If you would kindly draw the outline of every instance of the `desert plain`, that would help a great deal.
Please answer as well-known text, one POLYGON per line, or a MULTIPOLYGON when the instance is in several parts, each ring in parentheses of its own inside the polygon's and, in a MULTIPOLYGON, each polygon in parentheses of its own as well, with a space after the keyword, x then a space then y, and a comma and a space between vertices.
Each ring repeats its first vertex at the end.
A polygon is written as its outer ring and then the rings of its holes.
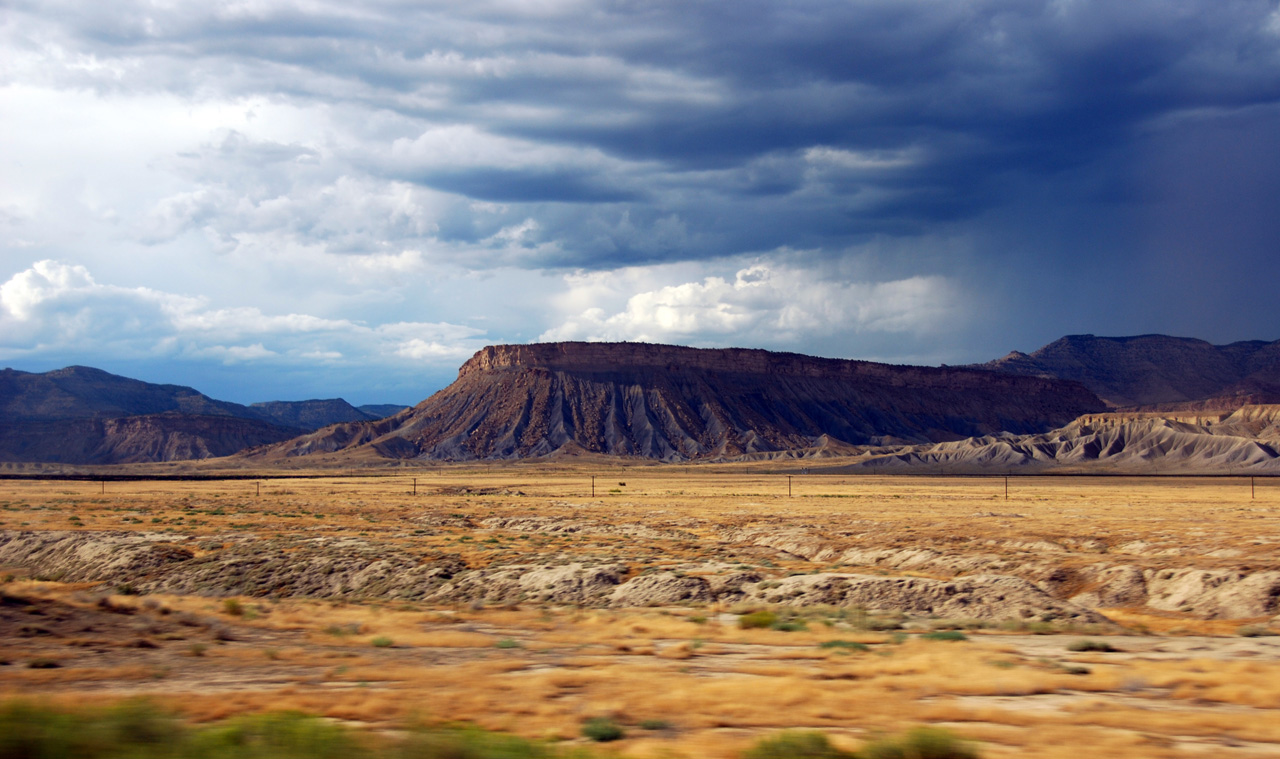
MULTIPOLYGON (((145 479, 175 468, 133 469, 131 480, 0 480, 0 700, 26 699, 71 708, 142 697, 200 724, 263 711, 298 710, 373 732, 393 732, 410 723, 461 722, 610 755, 731 758, 779 730, 817 730, 845 749, 920 725, 940 726, 969 741, 982 757, 1077 757, 1084 749, 1115 757, 1280 757, 1280 638, 1273 637, 1280 534, 1280 480, 1242 477, 943 477, 828 474, 805 464, 621 465, 605 461, 441 466, 348 472, 226 472, 242 479, 145 479), (603 717, 622 729, 622 739, 598 745, 582 737, 582 725, 603 717)), ((216 478, 219 472, 194 466, 187 473, 216 478)))

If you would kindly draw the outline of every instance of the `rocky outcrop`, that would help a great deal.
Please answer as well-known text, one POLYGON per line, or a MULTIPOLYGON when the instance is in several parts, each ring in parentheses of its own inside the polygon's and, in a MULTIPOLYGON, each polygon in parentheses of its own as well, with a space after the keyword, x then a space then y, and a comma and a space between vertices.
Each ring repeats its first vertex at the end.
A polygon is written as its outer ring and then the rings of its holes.
MULTIPOLYGON (((729 563, 686 565, 676 570, 635 572, 623 563, 553 562, 470 567, 457 555, 435 552, 412 554, 354 538, 301 538, 289 541, 266 541, 239 534, 199 541, 174 534, 66 531, 0 531, 0 566, 24 567, 43 579, 130 587, 134 591, 213 596, 344 598, 376 598, 444 603, 516 604, 525 602, 600 607, 636 607, 718 603, 790 606, 830 606, 935 618, 1092 624, 1105 621, 1095 610, 1119 607, 1185 614, 1193 618, 1250 620, 1280 616, 1280 570, 1142 566, 1132 562, 1080 561, 1080 552, 1026 550, 1025 554, 946 553, 922 547, 888 548, 846 547, 838 560, 869 569, 773 577, 729 563), (887 570, 951 574, 950 579, 886 575, 887 570)), ((745 531, 735 537, 753 544, 761 534, 745 531)), ((473 529, 469 523, 449 525, 449 529, 473 529)), ((836 547, 823 542, 819 555, 836 547)))
POLYGON ((1263 407, 1245 406, 1231 414, 1168 417, 1160 414, 1090 414, 1052 432, 1022 436, 987 436, 939 444, 870 451, 850 467, 883 471, 923 470, 962 473, 1100 469, 1136 473, 1226 473, 1257 474, 1280 473, 1280 435, 1273 415, 1256 411, 1263 407))
POLYGON ((639 576, 619 586, 610 596, 610 605, 625 607, 663 606, 692 603, 707 603, 714 599, 710 584, 702 577, 684 576, 669 572, 639 576))
POLYGON ((728 458, 804 449, 842 452, 855 445, 954 440, 978 434, 1043 432, 1104 405, 1081 386, 1057 380, 994 374, 970 369, 897 366, 740 349, 710 350, 631 343, 555 343, 487 347, 462 366, 456 382, 409 411, 378 423, 340 425, 253 455, 274 458, 357 450, 389 458, 465 459, 510 458, 582 453, 639 456, 672 461, 728 458))
POLYGON ((794 576, 755 585, 749 592, 748 598, 764 602, 802 606, 825 605, 860 608, 872 612, 899 612, 914 616, 995 621, 1048 621, 1095 624, 1106 622, 1104 617, 1075 604, 1056 599, 1023 578, 997 575, 974 575, 948 581, 911 577, 885 577, 866 575, 826 573, 794 576))
POLYGON ((664 539, 685 540, 696 539, 695 535, 683 530, 657 528, 635 523, 621 523, 613 524, 597 521, 551 517, 493 517, 479 522, 484 527, 490 529, 527 533, 604 535, 651 539, 664 539))
POLYGON ((172 543, 173 538, 159 533, 107 532, 84 533, 76 531, 0 531, 0 565, 23 566, 34 569, 47 578, 67 582, 107 581, 122 582, 144 577, 178 563, 190 561, 194 555, 191 550, 172 543))
POLYGON ((431 595, 430 600, 445 602, 469 601, 496 604, 511 604, 525 601, 580 605, 604 605, 608 596, 621 581, 626 567, 614 565, 587 566, 579 563, 560 565, 530 566, 511 565, 499 568, 476 570, 459 575, 431 595))

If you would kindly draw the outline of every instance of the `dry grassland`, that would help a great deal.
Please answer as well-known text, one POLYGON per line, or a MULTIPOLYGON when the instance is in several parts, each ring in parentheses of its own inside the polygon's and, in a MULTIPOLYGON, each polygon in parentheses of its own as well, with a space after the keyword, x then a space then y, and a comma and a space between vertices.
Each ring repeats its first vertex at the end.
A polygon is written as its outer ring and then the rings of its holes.
MULTIPOLYGON (((610 716, 627 730, 613 750, 629 756, 733 757, 761 736, 783 728, 817 728, 851 749, 873 735, 936 723, 979 743, 982 757, 1076 758, 1084 748, 1113 757, 1280 757, 1280 637, 1239 635, 1242 625, 1266 633, 1268 618, 1226 619, 1140 606, 1100 609, 1116 625, 1084 631, 1047 623, 1005 624, 870 615, 857 608, 775 608, 792 629, 741 629, 738 615, 768 606, 757 601, 590 608, 551 602, 444 603, 381 598, 119 594, 97 582, 60 582, 45 568, 0 566, 5 600, 0 613, 0 698, 37 696, 71 705, 144 694, 201 722, 264 710, 296 709, 385 730, 413 720, 459 720, 531 737, 581 741, 579 727, 589 717, 610 716), (965 628, 964 640, 929 639, 938 628, 965 628), (1086 639, 1116 650, 1081 650, 1086 639)), ((337 552, 348 539, 416 557, 455 556, 473 570, 519 564, 619 563, 628 577, 665 572, 695 576, 749 570, 769 579, 816 571, 950 578, 960 574, 927 562, 917 569, 846 563, 848 549, 924 549, 948 557, 1004 557, 1011 567, 1050 560, 1062 577, 1046 580, 1063 599, 1086 589, 1070 570, 1124 550, 1125 561, 1147 570, 1188 566, 1249 572, 1279 568, 1280 484, 1259 481, 1253 498, 1248 479, 1012 479, 1006 501, 1003 479, 842 477, 800 474, 767 474, 754 467, 512 467, 451 467, 370 477, 196 482, 106 482, 0 481, 0 530, 161 533, 200 557, 232 544, 289 546, 317 537, 337 552), (558 518, 513 529, 486 527, 485 519, 558 518), (794 552, 769 536, 798 530, 794 552)))

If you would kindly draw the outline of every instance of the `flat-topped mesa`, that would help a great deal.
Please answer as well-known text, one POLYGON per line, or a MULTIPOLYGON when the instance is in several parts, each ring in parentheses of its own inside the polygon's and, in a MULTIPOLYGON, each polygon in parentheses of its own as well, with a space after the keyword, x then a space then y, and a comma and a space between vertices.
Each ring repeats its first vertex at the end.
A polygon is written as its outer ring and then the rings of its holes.
POLYGON ((1022 377, 1011 383, 1007 376, 971 368, 894 365, 858 360, 824 358, 792 353, 740 348, 708 349, 633 342, 557 342, 549 343, 487 346, 479 351, 459 369, 459 379, 481 372, 523 368, 586 373, 614 373, 640 369, 687 370, 758 375, 778 375, 819 378, 857 378, 925 386, 971 387, 980 384, 1000 386, 1043 387, 1070 384, 1044 378, 1022 377))
POLYGON ((291 441, 277 451, 287 457, 359 449, 380 457, 466 460, 584 453, 635 456, 678 461, 809 451, 818 454, 864 445, 936 442, 989 434, 1047 432, 1087 413, 1105 410, 1103 402, 1078 383, 965 368, 900 366, 745 349, 701 349, 639 343, 573 343, 492 346, 482 349, 460 369, 458 380, 405 413, 367 425, 342 425, 291 441))

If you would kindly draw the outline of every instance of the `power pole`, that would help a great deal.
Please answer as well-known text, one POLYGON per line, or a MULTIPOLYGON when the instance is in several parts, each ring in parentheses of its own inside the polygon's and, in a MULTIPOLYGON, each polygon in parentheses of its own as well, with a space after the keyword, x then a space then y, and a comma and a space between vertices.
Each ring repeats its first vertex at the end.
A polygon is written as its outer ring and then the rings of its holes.
POLYGON ((788 483, 788 497, 792 497, 792 475, 787 475, 788 483))

